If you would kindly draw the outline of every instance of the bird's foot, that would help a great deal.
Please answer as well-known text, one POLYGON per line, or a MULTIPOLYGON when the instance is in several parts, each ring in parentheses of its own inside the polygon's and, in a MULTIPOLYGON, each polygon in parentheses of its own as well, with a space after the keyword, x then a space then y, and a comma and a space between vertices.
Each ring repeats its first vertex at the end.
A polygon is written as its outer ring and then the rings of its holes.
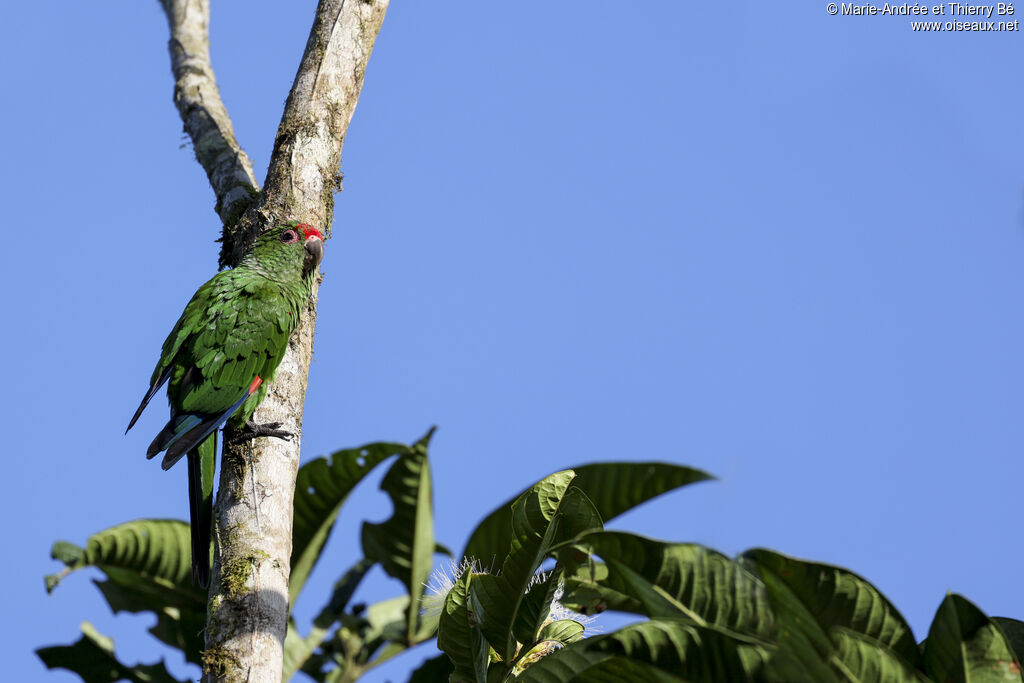
POLYGON ((250 420, 245 422, 244 426, 236 431, 234 435, 230 440, 230 443, 234 444, 260 437, 275 437, 287 440, 291 440, 295 436, 292 432, 280 429, 282 423, 278 422, 274 422, 259 424, 255 423, 250 420))

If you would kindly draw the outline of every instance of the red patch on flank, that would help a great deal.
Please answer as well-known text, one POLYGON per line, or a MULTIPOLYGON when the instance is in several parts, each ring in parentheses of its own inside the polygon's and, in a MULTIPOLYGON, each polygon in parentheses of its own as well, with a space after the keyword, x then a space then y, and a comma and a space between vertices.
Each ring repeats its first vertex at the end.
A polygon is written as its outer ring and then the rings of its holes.
POLYGON ((262 378, 258 375, 257 375, 251 384, 248 390, 249 395, 253 394, 256 390, 263 382, 262 378))
POLYGON ((307 224, 303 223, 296 226, 298 229, 302 230, 306 240, 313 236, 323 240, 323 236, 321 232, 307 224))

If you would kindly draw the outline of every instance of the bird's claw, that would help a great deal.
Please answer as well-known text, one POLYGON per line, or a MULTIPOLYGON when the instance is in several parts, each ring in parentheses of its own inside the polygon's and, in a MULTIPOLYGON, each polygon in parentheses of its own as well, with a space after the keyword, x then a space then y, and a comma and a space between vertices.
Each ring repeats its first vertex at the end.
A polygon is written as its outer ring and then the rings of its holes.
POLYGON ((295 436, 292 432, 280 429, 283 423, 277 422, 273 422, 258 424, 251 421, 246 421, 244 427, 236 431, 228 443, 234 444, 260 437, 275 437, 287 440, 291 440, 295 436))

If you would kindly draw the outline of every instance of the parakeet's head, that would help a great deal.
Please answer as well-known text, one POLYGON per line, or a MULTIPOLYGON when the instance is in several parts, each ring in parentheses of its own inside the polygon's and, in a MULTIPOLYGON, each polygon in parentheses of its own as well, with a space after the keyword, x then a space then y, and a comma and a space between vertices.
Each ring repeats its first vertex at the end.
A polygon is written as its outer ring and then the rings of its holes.
POLYGON ((258 237, 251 251, 244 260, 267 276, 279 280, 285 280, 310 276, 321 262, 324 254, 322 232, 307 224, 291 221, 266 231, 258 237))

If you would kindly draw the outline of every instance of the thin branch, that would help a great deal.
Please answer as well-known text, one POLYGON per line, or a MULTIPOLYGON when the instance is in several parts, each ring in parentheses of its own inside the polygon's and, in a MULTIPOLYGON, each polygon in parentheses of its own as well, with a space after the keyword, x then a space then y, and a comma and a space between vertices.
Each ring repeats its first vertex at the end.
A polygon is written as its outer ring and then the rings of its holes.
POLYGON ((252 203, 259 189, 250 160, 235 139, 232 123, 219 93, 209 56, 209 0, 161 0, 172 33, 169 43, 173 75, 175 79, 174 100, 187 132, 191 139, 197 160, 206 172, 217 199, 216 210, 225 226, 234 223, 252 203))
POLYGON ((341 190, 340 158, 345 135, 359 97, 368 60, 390 0, 320 0, 305 50, 278 129, 263 191, 254 205, 236 225, 226 224, 220 265, 229 267, 238 261, 264 227, 289 218, 298 218, 329 229, 333 216, 334 194, 341 190), (308 212, 295 216, 296 207, 308 212))

